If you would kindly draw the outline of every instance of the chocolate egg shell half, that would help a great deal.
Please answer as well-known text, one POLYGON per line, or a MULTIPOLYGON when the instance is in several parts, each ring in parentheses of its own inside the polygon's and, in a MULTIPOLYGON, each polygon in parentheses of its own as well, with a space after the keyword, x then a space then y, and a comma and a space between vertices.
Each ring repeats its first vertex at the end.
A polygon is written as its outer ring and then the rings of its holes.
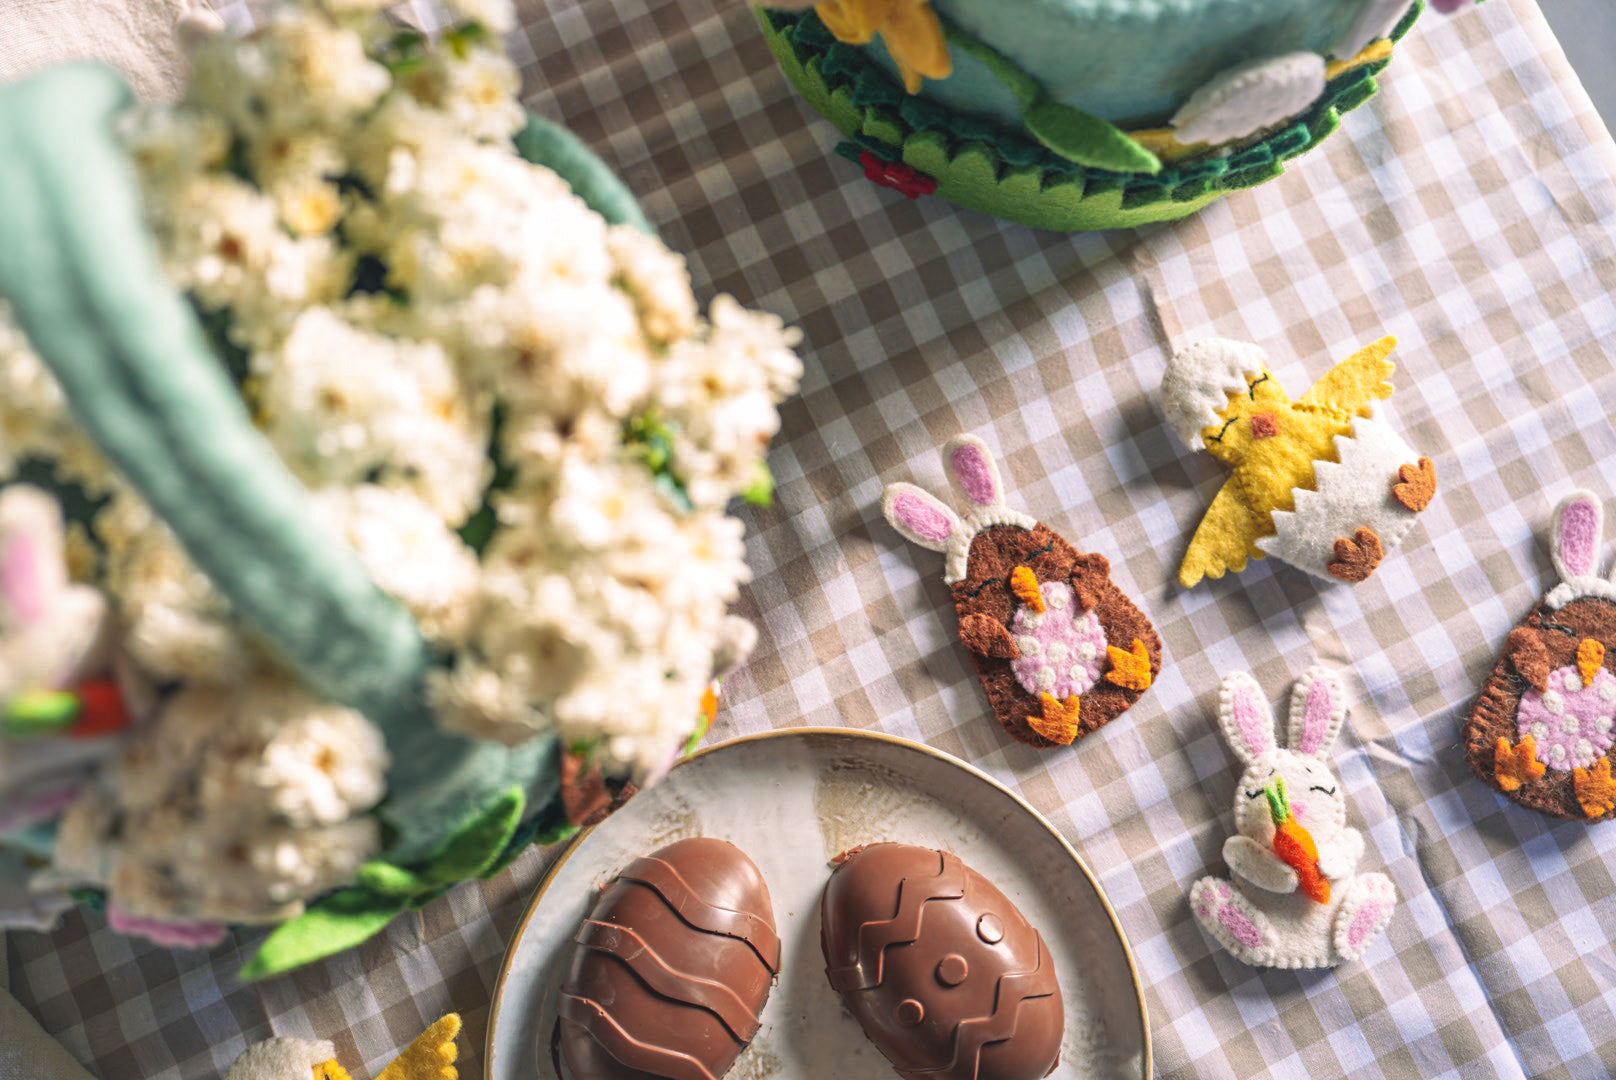
POLYGON ((907 1080, 1040 1080, 1058 1064, 1064 1025, 1064 1008, 1052 958, 1040 934, 1001 891, 951 853, 886 842, 857 850, 832 874, 821 904, 821 942, 830 980, 871 1040, 907 1080))
POLYGON ((558 998, 557 1045, 567 1080, 639 1080, 656 1077, 678 1080, 719 1080, 757 1033, 761 1015, 780 965, 780 948, 768 888, 757 866, 735 846, 720 840, 699 838, 680 841, 630 863, 606 889, 574 938, 577 946, 558 998))

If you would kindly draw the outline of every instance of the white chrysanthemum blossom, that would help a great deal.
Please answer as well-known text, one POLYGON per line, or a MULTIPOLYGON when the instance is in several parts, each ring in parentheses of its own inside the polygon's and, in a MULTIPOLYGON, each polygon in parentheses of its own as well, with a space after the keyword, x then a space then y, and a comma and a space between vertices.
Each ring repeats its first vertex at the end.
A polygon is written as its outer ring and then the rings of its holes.
MULTIPOLYGON (((200 36, 190 43, 194 77, 184 105, 142 107, 120 126, 135 163, 163 268, 221 338, 221 360, 267 443, 311 493, 316 519, 354 551, 376 585, 410 611, 443 664, 428 674, 428 695, 444 728, 513 745, 547 732, 596 749, 611 768, 656 776, 698 724, 703 690, 750 648, 727 611, 747 577, 741 524, 724 507, 758 481, 763 453, 801 373, 793 331, 722 296, 702 318, 683 261, 651 235, 603 221, 552 171, 521 160, 509 140, 526 119, 515 98, 517 74, 492 35, 513 24, 509 0, 461 0, 450 5, 462 23, 438 46, 397 32, 377 16, 383 0, 292 0, 251 37, 200 36)), ((370 810, 385 793, 386 746, 365 718, 316 698, 260 644, 169 531, 77 428, 54 380, 0 314, 0 481, 36 457, 108 501, 76 528, 99 547, 99 558, 78 560, 111 600, 130 674, 153 687, 151 722, 63 819, 62 873, 107 888, 123 910, 146 917, 274 922, 350 876, 378 841, 370 810)))

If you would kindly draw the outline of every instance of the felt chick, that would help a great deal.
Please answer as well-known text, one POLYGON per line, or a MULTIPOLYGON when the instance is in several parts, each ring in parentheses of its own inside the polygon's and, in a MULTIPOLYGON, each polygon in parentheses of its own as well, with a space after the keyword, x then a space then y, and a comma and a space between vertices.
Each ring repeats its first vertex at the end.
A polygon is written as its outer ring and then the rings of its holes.
POLYGON ((1268 368, 1266 354, 1258 346, 1217 339, 1201 342, 1175 355, 1162 381, 1166 415, 1175 432, 1192 448, 1199 443, 1232 470, 1197 529, 1178 573, 1185 587, 1246 567, 1248 559, 1272 555, 1310 573, 1356 583, 1368 578, 1431 502, 1438 484, 1432 460, 1417 455, 1391 427, 1373 418, 1374 402, 1390 396, 1396 338, 1386 337, 1340 362, 1300 398, 1292 400, 1268 368))
MULTIPOLYGON (((360 1080, 359 1076, 349 1073, 336 1059, 333 1045, 329 1041, 291 1038, 275 1038, 249 1047, 234 1063, 222 1080, 360 1080)), ((456 1040, 463 1025, 458 1014, 448 1014, 438 1020, 412 1042, 406 1050, 375 1076, 373 1080, 458 1080, 456 1040)))
POLYGON ((1236 835, 1226 840, 1222 851, 1233 878, 1202 877, 1190 890, 1191 908, 1202 928, 1237 959, 1254 966, 1284 968, 1327 968, 1360 957, 1389 923, 1397 903, 1393 884, 1383 873, 1356 873, 1365 846, 1362 834, 1346 825, 1346 808, 1339 781, 1328 769, 1327 757, 1345 717, 1344 693, 1334 674, 1314 666, 1294 685, 1286 746, 1276 745, 1273 717, 1259 687, 1248 673, 1236 672, 1224 679, 1219 716, 1221 731, 1245 767, 1235 795, 1236 835))

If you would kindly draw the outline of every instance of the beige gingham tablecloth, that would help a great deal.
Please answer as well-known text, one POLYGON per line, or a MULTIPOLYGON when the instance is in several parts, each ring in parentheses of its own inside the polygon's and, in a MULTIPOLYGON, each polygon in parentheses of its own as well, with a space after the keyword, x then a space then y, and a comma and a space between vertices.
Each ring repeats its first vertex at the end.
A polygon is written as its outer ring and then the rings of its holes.
MULTIPOLYGON (((1461 19, 1426 18, 1402 47, 1380 97, 1347 118, 1341 133, 1275 183, 1231 198, 1187 222, 1134 234, 1054 237, 871 186, 831 151, 839 136, 789 89, 745 7, 726 0, 529 0, 513 43, 534 109, 567 122, 621 171, 673 246, 688 253, 698 289, 780 312, 806 331, 807 378, 770 460, 780 483, 776 507, 749 515, 753 582, 743 605, 763 630, 756 659, 730 682, 716 738, 792 725, 842 724, 918 738, 988 770, 1046 813, 1096 869, 1138 954, 1161 1077, 1601 1078, 1616 1069, 1616 826, 1553 822, 1510 804, 1469 776, 1457 740, 1469 703, 1510 629, 1552 582, 1545 538, 1551 504, 1574 485, 1615 495, 1616 151, 1532 0, 1496 0, 1461 19), (1442 474, 1440 497, 1369 583, 1330 587, 1271 561, 1186 593, 1170 582, 1189 536, 1225 475, 1214 460, 1173 443, 1154 397, 1169 352, 1210 333, 1261 342, 1295 392, 1348 352, 1387 331, 1403 338, 1390 416, 1442 474), (1152 615, 1167 645, 1167 670, 1139 707, 1068 752, 1035 753, 1000 734, 958 639, 938 555, 909 547, 879 519, 881 487, 899 478, 942 487, 937 446, 960 430, 981 434, 998 452, 1012 503, 1110 559, 1120 583, 1152 615), (1368 845, 1364 868, 1384 866, 1401 892, 1400 915, 1364 960, 1330 973, 1258 972, 1228 959, 1194 925, 1184 893, 1198 875, 1219 871, 1237 770, 1212 721, 1221 676, 1247 667, 1276 702, 1316 657, 1342 668, 1354 705, 1334 761, 1368 845)), ((205 956, 142 947, 108 932, 100 915, 74 912, 54 935, 12 938, 12 992, 102 1080, 213 1079, 249 1042, 279 1033, 333 1038, 344 1061, 374 1070, 443 1010, 465 1014, 464 1075, 478 1077, 489 1000, 503 951, 546 858, 532 852, 496 881, 464 887, 358 950, 287 978, 244 988, 231 978, 258 940, 250 932, 205 956)))

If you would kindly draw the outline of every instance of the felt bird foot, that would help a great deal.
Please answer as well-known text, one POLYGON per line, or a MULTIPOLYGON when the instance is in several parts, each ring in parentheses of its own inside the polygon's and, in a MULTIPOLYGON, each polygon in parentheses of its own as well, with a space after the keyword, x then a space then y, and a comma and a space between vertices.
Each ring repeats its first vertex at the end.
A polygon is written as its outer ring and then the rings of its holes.
POLYGON ((1412 511, 1419 513, 1428 508, 1437 490, 1437 476, 1434 464, 1429 458, 1421 457, 1417 465, 1403 464, 1398 471, 1399 482, 1393 487, 1393 494, 1397 501, 1412 511))
POLYGON ((1546 766, 1537 760, 1537 750, 1535 738, 1530 734, 1523 737, 1517 745, 1512 746, 1507 737, 1500 737, 1497 742, 1495 760, 1495 778, 1501 790, 1511 792, 1518 790, 1523 785, 1539 779, 1546 773, 1546 766))
POLYGON ((1142 640, 1134 639, 1130 652, 1108 645, 1107 650, 1112 666, 1106 677, 1110 682, 1127 689, 1143 691, 1152 686, 1151 658, 1142 640))
POLYGON ((1353 539, 1341 538, 1335 539, 1335 560, 1327 565, 1328 573, 1341 580, 1356 583, 1367 580, 1384 560, 1385 552, 1379 536, 1370 528, 1358 528, 1353 539))
POLYGON ((1059 745, 1070 745, 1076 738, 1079 731, 1080 702, 1077 696, 1071 696, 1063 703, 1047 693, 1041 696, 1043 707, 1042 716, 1028 716, 1028 723, 1037 734, 1059 745))
POLYGON ((1577 800, 1587 818, 1594 819, 1604 817, 1616 809, 1616 781, 1613 781, 1610 758, 1602 758, 1590 769, 1576 769, 1574 773, 1574 785, 1577 800))

